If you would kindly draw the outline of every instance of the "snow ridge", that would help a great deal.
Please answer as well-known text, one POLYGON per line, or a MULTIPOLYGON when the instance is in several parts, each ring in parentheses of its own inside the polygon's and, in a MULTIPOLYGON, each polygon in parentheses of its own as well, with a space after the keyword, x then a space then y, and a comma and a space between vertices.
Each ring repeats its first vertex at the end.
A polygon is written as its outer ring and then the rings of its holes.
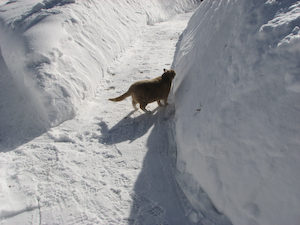
MULTIPOLYGON (((0 197, 1 224, 19 224, 25 221, 30 224, 192 224, 200 218, 200 214, 192 210, 191 205, 180 191, 173 174, 176 157, 175 153, 174 142, 168 143, 168 138, 173 136, 169 125, 175 112, 171 98, 167 107, 158 107, 157 103, 149 104, 146 109, 153 111, 153 114, 146 114, 140 110, 134 111, 129 98, 117 103, 106 100, 124 91, 135 81, 157 77, 163 73, 163 68, 170 68, 176 43, 180 34, 186 26, 191 13, 176 15, 172 20, 149 26, 142 32, 137 40, 110 65, 105 80, 96 91, 96 95, 90 101, 86 101, 76 117, 50 129, 41 135, 9 151, 0 153, 0 197)), ((215 224, 216 217, 206 216, 201 219, 207 224, 215 224)))
POLYGON ((1 53, 20 94, 33 110, 29 114, 34 113, 42 122, 46 126, 54 126, 66 120, 73 118, 81 104, 95 94, 95 89, 99 85, 107 71, 107 64, 113 60, 143 29, 146 25, 165 20, 169 18, 176 13, 187 11, 196 7, 198 3, 192 0, 178 1, 159 1, 155 0, 147 1, 105 1, 43 0, 36 0, 28 1, 22 0, 20 1, 11 1, 1 6, 0 11, 0 39, 1 53))
POLYGON ((174 79, 174 94, 176 107, 175 122, 178 153, 177 168, 179 172, 178 179, 185 193, 194 206, 200 210, 200 194, 204 189, 218 211, 227 215, 233 224, 297 224, 299 220, 300 197, 299 193, 300 179, 299 175, 300 147, 299 137, 300 131, 300 110, 299 61, 300 37, 299 33, 300 21, 300 5, 298 1, 258 1, 254 0, 228 1, 213 1, 207 0, 202 3, 192 17, 178 44, 172 67, 181 75, 174 79))

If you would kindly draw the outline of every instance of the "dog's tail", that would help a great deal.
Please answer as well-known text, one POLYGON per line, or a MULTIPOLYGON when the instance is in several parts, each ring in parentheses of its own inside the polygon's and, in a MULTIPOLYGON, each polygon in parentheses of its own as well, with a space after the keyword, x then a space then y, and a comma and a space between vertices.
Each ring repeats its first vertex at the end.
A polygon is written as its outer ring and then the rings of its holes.
POLYGON ((131 96, 131 92, 129 89, 127 92, 120 96, 115 98, 114 98, 107 99, 114 102, 121 101, 130 96, 131 96))

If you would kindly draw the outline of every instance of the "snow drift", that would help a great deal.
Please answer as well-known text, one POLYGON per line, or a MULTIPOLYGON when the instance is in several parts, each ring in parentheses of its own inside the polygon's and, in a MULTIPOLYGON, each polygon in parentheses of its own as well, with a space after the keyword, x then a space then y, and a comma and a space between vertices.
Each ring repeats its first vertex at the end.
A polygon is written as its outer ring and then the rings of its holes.
POLYGON ((192 17, 178 44, 173 66, 178 75, 175 79, 174 91, 176 108, 175 122, 178 153, 177 166, 179 183, 195 208, 202 209, 201 194, 203 190, 208 194, 217 210, 227 215, 234 224, 298 224, 300 220, 300 162, 300 78, 299 74, 300 68, 299 60, 300 50, 300 3, 294 0, 276 1, 239 0, 219 1, 207 0, 202 3, 192 17))
POLYGON ((54 126, 75 116, 77 110, 84 100, 94 95, 95 88, 103 81, 103 77, 107 71, 107 64, 113 60, 139 33, 145 25, 165 20, 177 13, 192 9, 196 6, 197 2, 192 0, 160 1, 156 0, 142 1, 110 1, 98 0, 86 1, 64 0, 22 0, 18 1, 9 1, 0 7, 0 39, 1 53, 20 94, 32 108, 37 118, 42 118, 43 123, 54 126))

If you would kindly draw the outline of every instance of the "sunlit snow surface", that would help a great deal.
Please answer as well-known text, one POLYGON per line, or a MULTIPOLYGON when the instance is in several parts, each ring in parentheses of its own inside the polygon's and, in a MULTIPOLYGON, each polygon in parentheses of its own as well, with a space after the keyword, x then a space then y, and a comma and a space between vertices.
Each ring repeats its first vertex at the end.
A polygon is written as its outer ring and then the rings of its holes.
POLYGON ((299 224, 300 218, 300 124, 300 80, 299 76, 300 22, 300 3, 294 0, 277 1, 239 0, 204 0, 190 20, 186 29, 180 37, 189 16, 182 15, 166 23, 156 23, 170 19, 173 15, 195 8, 195 2, 186 0, 170 1, 149 0, 145 1, 65 0, 32 0, 6 1, 0 0, 0 45, 1 49, 0 64, 0 214, 1 224, 174 224, 179 221, 183 224, 299 224), (155 103, 146 107, 154 112, 150 116, 139 110, 133 113, 130 98, 118 103, 108 102, 108 98, 117 96, 125 92, 133 81, 159 76, 164 68, 174 68, 177 73, 167 107, 157 109, 155 103))
MULTIPOLYGON (((191 218, 194 222, 198 216, 180 190, 174 179, 174 142, 167 143, 174 106, 158 108, 156 102, 146 107, 154 111, 152 115, 146 114, 142 111, 134 111, 129 98, 117 104, 107 100, 125 91, 136 80, 153 78, 162 74, 164 68, 170 68, 175 50, 175 46, 191 15, 190 13, 177 15, 169 21, 154 24, 144 15, 144 24, 136 37, 109 63, 105 64, 107 68, 96 86, 94 95, 85 99, 77 111, 75 117, 55 127, 45 129, 35 113, 25 113, 35 110, 27 103, 28 97, 19 93, 20 89, 16 86, 4 57, 0 58, 1 68, 1 112, 0 192, 0 224, 177 224, 189 224, 191 218)), ((211 216, 202 221, 226 221, 225 216, 220 215, 211 207, 206 213, 211 216)), ((82 68, 80 62, 88 56, 83 53, 71 55, 80 60, 72 65, 82 68)), ((60 49, 63 54, 56 59, 63 58, 66 53, 60 49)), ((60 6, 68 9, 72 4, 60 6)), ((88 27, 84 25, 82 32, 85 32, 88 27)), ((57 71, 64 71, 64 67, 60 67, 57 71)), ((160 13, 158 9, 151 13, 160 13)), ((98 49, 96 43, 93 48, 98 49)))
POLYGON ((204 189, 218 210, 228 216, 234 224, 299 224, 300 220, 300 72, 299 58, 300 54, 300 3, 296 1, 275 1, 240 0, 238 1, 204 1, 192 17, 178 44, 173 66, 179 75, 175 80, 174 90, 176 111, 175 119, 178 153, 177 167, 179 171, 178 179, 188 197, 197 208, 201 209, 201 194, 204 189))
POLYGON ((33 113, 47 125, 53 126, 74 117, 82 102, 94 95, 96 88, 102 80, 107 70, 107 64, 113 60, 121 50, 134 40, 146 25, 165 20, 177 13, 186 11, 195 7, 194 1, 187 0, 181 1, 160 1, 156 0, 148 1, 110 1, 100 0, 85 1, 65 0, 22 0, 18 1, 10 1, 6 4, 2 3, 0 17, 1 24, 0 43, 2 55, 20 94, 30 105, 33 113))
POLYGON ((13 145, 23 139, 23 131, 26 126, 25 134, 31 138, 43 133, 48 128, 56 125, 75 116, 83 102, 94 96, 96 88, 105 80, 108 64, 112 62, 122 50, 127 47, 141 33, 145 26, 168 19, 177 13, 188 11, 196 6, 195 2, 189 0, 183 1, 132 1, 101 1, 97 0, 87 1, 53 0, 33 0, 5 1, 1 0, 0 17, 0 35, 2 79, 0 96, 2 104, 1 108, 0 129, 1 138, 11 145, 13 145), (10 129, 16 125, 23 129, 10 129), (10 115, 10 121, 6 115, 10 115), (11 121, 15 121, 14 125, 11 121))

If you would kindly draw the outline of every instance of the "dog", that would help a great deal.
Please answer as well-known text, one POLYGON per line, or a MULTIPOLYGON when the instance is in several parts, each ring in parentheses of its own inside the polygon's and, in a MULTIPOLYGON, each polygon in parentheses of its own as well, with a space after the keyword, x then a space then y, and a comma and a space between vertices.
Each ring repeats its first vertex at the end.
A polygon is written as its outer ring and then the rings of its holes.
POLYGON ((107 99, 114 102, 121 101, 130 96, 132 96, 132 104, 135 110, 137 110, 136 104, 139 103, 140 107, 143 111, 147 113, 152 113, 144 108, 151 102, 157 101, 159 106, 163 106, 160 100, 163 100, 165 105, 168 105, 167 100, 170 90, 172 82, 176 74, 174 70, 170 70, 164 69, 164 73, 160 76, 153 79, 137 81, 131 85, 127 92, 120 96, 115 98, 107 99))

